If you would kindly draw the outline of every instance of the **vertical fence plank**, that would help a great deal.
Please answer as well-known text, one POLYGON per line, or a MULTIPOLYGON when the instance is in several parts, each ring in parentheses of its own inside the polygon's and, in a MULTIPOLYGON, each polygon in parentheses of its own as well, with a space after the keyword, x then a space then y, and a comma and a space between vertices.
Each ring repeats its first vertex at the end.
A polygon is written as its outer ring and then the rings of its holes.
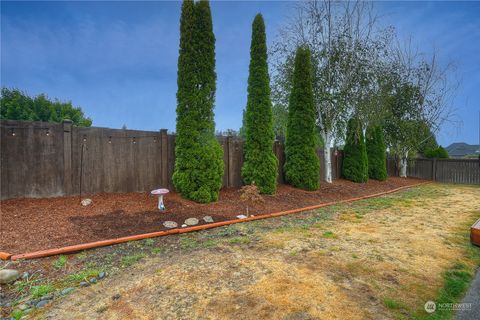
POLYGON ((284 173, 283 169, 285 161, 284 149, 283 145, 280 141, 276 140, 274 144, 274 152, 278 160, 278 171, 277 182, 281 184, 283 184, 285 180, 284 179, 284 173))
POLYGON ((223 156, 224 168, 223 183, 222 187, 229 187, 230 183, 230 177, 229 172, 230 174, 229 165, 229 161, 230 145, 231 135, 220 140, 220 142, 223 148, 223 156))
MULTIPOLYGON (((174 189, 172 178, 175 161, 175 135, 168 135, 166 128, 156 132, 118 129, 73 127, 70 122, 54 123, 2 120, 0 126, 1 157, 0 161, 1 171, 1 199, 20 197, 43 197, 79 194, 80 171, 83 170, 83 193, 142 191, 148 191, 158 186, 174 189), (84 147, 83 169, 81 156, 84 147)), ((408 176, 435 180, 439 182, 480 184, 480 159, 415 159, 408 162, 408 176)), ((243 139, 236 137, 217 137, 223 146, 225 170, 223 178, 223 187, 238 187, 242 185, 241 168, 243 164, 243 139)), ((278 183, 284 183, 283 169, 285 157, 283 144, 277 140, 272 148, 279 162, 278 183)), ((342 152, 332 150, 332 179, 340 179, 343 157, 342 152)), ((399 175, 395 159, 387 158, 387 169, 390 176, 399 175)), ((319 180, 324 183, 323 150, 316 150, 321 167, 319 180)))

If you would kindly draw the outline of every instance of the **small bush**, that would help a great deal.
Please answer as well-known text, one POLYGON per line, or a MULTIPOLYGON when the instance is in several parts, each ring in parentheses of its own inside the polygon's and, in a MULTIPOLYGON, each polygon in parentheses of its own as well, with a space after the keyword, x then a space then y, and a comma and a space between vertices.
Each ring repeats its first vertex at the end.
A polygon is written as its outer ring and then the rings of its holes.
POLYGON ((344 156, 342 169, 342 173, 345 178, 354 182, 368 182, 368 160, 364 138, 363 132, 360 121, 355 118, 351 118, 348 123, 346 142, 344 149, 344 156))
POLYGON ((246 208, 247 218, 249 215, 249 206, 254 203, 263 202, 264 200, 260 194, 259 190, 255 184, 255 182, 252 182, 252 184, 244 186, 240 189, 241 193, 240 199, 244 202, 245 202, 247 206, 246 208))
POLYGON ((381 181, 387 180, 386 155, 386 146, 384 140, 382 128, 379 126, 369 126, 366 131, 366 147, 368 159, 368 174, 369 178, 381 181))

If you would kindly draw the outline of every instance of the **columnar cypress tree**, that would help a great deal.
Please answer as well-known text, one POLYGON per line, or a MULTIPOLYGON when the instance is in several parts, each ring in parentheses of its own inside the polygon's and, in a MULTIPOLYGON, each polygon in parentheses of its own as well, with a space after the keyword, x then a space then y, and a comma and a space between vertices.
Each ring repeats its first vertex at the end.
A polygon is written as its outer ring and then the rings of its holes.
POLYGON ((195 4, 192 0, 185 0, 182 5, 180 33, 180 45, 178 65, 178 74, 176 142, 175 152, 176 158, 173 181, 177 190, 185 197, 192 200, 205 203, 217 200, 219 191, 221 187, 224 168, 223 159, 223 151, 214 134, 215 127, 213 111, 216 87, 215 58, 215 38, 213 33, 211 13, 208 1, 201 1, 195 4))
POLYGON ((348 121, 346 143, 344 149, 344 156, 342 170, 342 174, 347 179, 356 182, 367 182, 368 178, 368 161, 366 149, 363 132, 360 121, 356 118, 353 118, 348 121))
POLYGON ((368 174, 369 178, 382 181, 386 180, 387 176, 386 161, 386 146, 384 140, 382 128, 379 126, 374 126, 372 125, 367 127, 366 134, 366 147, 368 158, 368 174))
POLYGON ((267 58, 267 52, 265 27, 263 18, 261 14, 257 14, 252 25, 252 37, 250 53, 251 57, 249 68, 248 89, 248 95, 246 111, 244 116, 245 122, 245 132, 246 136, 245 147, 245 160, 242 169, 242 176, 245 183, 248 184, 255 183, 259 189, 260 193, 269 194, 275 193, 276 189, 276 182, 278 170, 278 161, 273 152, 273 146, 275 138, 273 130, 272 104, 270 98, 270 91, 267 58))
POLYGON ((296 53, 293 80, 293 86, 289 101, 289 109, 285 147, 286 161, 284 166, 285 178, 287 182, 296 187, 308 190, 316 190, 319 186, 319 160, 315 148, 315 114, 311 72, 312 68, 310 58, 310 51, 306 48, 298 48, 296 53))

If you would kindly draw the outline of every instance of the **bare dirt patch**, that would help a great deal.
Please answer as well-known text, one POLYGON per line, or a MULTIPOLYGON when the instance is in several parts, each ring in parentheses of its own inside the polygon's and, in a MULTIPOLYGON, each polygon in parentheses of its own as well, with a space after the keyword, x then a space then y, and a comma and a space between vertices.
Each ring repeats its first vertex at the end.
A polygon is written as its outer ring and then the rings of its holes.
MULTIPOLYGON (((177 222, 180 226, 189 217, 197 217, 202 225, 206 223, 201 219, 207 215, 212 216, 215 222, 235 219, 237 215, 246 213, 246 205, 240 201, 240 192, 236 189, 226 189, 221 192, 219 201, 211 204, 200 204, 183 199, 176 193, 167 194, 166 200, 167 211, 160 213, 157 209, 157 199, 146 193, 100 194, 89 196, 94 204, 85 207, 81 205, 79 197, 65 197, 45 199, 17 199, 1 201, 0 206, 2 222, 0 226, 0 251, 16 254, 132 235, 164 230, 163 222, 168 220, 177 222)), ((361 196, 390 190, 402 186, 416 184, 423 181, 416 179, 405 179, 393 177, 384 182, 371 180, 364 184, 357 184, 344 180, 337 180, 332 184, 321 184, 319 191, 309 192, 279 184, 277 194, 273 196, 264 196, 265 202, 249 205, 251 214, 258 215, 361 196)))
POLYGON ((71 295, 57 301, 44 312, 34 314, 47 319, 123 319, 128 318, 151 319, 384 319, 421 316, 424 302, 434 298, 442 284, 442 273, 454 263, 473 264, 466 253, 468 245, 467 229, 480 214, 480 188, 443 185, 428 185, 393 195, 313 211, 300 214, 172 237, 180 243, 179 249, 150 257, 94 286, 77 290, 71 295), (114 294, 120 294, 120 299, 112 300, 114 294))

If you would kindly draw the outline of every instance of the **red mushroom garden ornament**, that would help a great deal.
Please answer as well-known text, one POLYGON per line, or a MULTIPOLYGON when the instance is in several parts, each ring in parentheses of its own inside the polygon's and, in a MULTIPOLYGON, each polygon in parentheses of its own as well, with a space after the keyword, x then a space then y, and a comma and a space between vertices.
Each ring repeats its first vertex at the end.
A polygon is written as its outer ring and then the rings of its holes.
POLYGON ((169 191, 168 189, 161 188, 163 189, 159 189, 153 190, 151 192, 152 195, 157 195, 158 197, 158 208, 160 211, 164 211, 165 210, 165 206, 163 202, 163 196, 170 192, 169 191))

